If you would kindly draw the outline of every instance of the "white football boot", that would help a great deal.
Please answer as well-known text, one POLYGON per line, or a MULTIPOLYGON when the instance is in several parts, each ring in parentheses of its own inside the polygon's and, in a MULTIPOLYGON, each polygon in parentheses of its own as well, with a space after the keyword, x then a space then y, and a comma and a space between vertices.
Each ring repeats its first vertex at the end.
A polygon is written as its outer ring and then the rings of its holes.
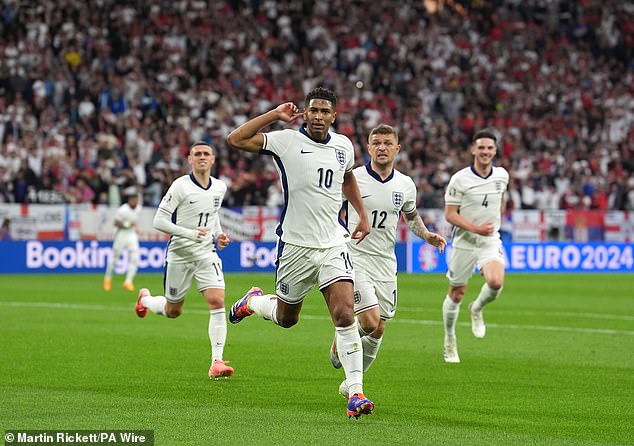
POLYGON ((474 302, 471 302, 468 306, 468 310, 470 314, 471 318, 472 326, 472 331, 473 335, 477 338, 481 338, 485 337, 486 331, 486 327, 485 323, 483 319, 482 311, 477 312, 472 310, 474 302))
POLYGON ((444 342, 444 358, 445 362, 450 363, 460 363, 460 359, 458 355, 456 340, 455 336, 446 336, 444 342))

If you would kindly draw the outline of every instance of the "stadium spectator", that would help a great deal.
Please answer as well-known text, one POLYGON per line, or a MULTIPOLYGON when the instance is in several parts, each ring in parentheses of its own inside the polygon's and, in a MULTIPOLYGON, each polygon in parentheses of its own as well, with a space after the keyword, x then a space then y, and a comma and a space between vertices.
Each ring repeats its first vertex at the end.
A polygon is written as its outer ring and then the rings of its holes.
POLYGON ((509 178, 508 172, 502 167, 492 166, 497 149, 498 141, 497 133, 491 129, 484 129, 475 133, 469 150, 473 157, 473 164, 458 171, 450 179, 445 196, 445 218, 456 228, 452 240, 452 248, 448 263, 447 277, 449 282, 449 291, 443 303, 442 312, 445 332, 444 343, 444 360, 449 363, 459 363, 455 329, 460 307, 470 278, 476 265, 483 276, 485 281, 478 296, 468 307, 472 323, 472 331, 475 337, 480 338, 485 337, 486 329, 482 313, 483 307, 496 299, 501 293, 504 280, 504 260, 502 244, 499 233, 501 222, 501 212, 509 178))
MULTIPOLYGON (((491 125, 502 130, 501 163, 511 172, 528 170, 519 187, 545 178, 548 186, 559 176, 569 178, 575 191, 586 176, 608 179, 608 185, 634 174, 634 40, 631 35, 634 12, 631 2, 589 0, 557 3, 567 8, 542 8, 542 2, 442 2, 433 10, 417 0, 364 3, 365 14, 357 14, 358 3, 334 0, 317 5, 301 0, 266 2, 193 2, 184 14, 179 2, 156 4, 139 0, 122 9, 115 0, 104 0, 98 4, 13 2, 0 22, 0 158, 19 146, 29 132, 44 165, 51 158, 65 157, 62 184, 99 162, 90 156, 78 165, 64 139, 70 134, 78 141, 114 136, 117 146, 99 154, 109 160, 114 175, 134 157, 136 176, 150 178, 157 163, 166 162, 176 177, 187 171, 187 163, 172 149, 189 145, 173 135, 189 135, 216 144, 219 150, 216 170, 237 169, 245 175, 234 202, 242 204, 264 204, 268 193, 257 188, 259 164, 247 162, 238 167, 222 141, 231 128, 285 100, 299 102, 316 83, 332 87, 343 93, 336 130, 349 136, 356 148, 362 147, 370 129, 379 121, 400 122, 407 155, 397 158, 398 167, 418 181, 418 163, 435 173, 442 163, 451 172, 464 164, 460 148, 469 142, 475 128, 491 125), (594 160, 586 167, 577 161, 594 160)), ((443 177, 427 180, 434 192, 424 196, 427 205, 442 208, 443 177)), ((608 209, 626 209, 624 200, 608 200, 608 209)), ((17 202, 15 190, 8 191, 8 200, 17 202)), ((161 189, 166 190, 172 178, 164 178, 161 189)), ((19 172, 10 168, 11 184, 19 172)), ((95 190, 93 202, 100 201, 100 192, 95 190)), ((232 203, 232 189, 225 200, 232 203)), ((574 206, 585 207, 583 198, 574 206)))
POLYGON ((8 241, 12 240, 12 238, 10 228, 10 219, 8 218, 4 218, 2 223, 1 230, 1 240, 4 241, 8 241))
POLYGON ((192 169, 190 174, 181 176, 174 181, 161 201, 154 218, 154 228, 171 235, 166 255, 164 283, 165 296, 152 296, 147 288, 140 289, 135 309, 138 316, 142 318, 146 316, 148 309, 158 315, 174 318, 181 316, 185 298, 192 284, 192 279, 196 280, 198 288, 208 304, 210 315, 208 332, 212 350, 211 366, 208 373, 209 377, 215 379, 232 376, 235 370, 222 359, 227 335, 226 316, 224 301, 225 285, 221 261, 216 252, 215 243, 220 251, 229 244, 229 237, 222 231, 218 214, 226 189, 226 185, 210 175, 215 159, 215 150, 207 143, 201 141, 194 143, 191 147, 188 161, 192 169))
POLYGON ((229 320, 236 324, 246 317, 255 314, 284 328, 297 324, 304 299, 316 282, 324 297, 336 330, 336 345, 338 350, 347 352, 340 357, 349 389, 347 415, 356 417, 372 413, 375 405, 363 395, 363 353, 357 323, 354 317, 353 266, 350 259, 347 243, 349 236, 361 242, 369 232, 368 217, 352 169, 354 165, 354 147, 346 136, 329 131, 336 118, 337 97, 332 90, 318 86, 307 94, 302 113, 292 102, 286 102, 267 112, 249 120, 230 133, 227 140, 231 146, 242 151, 270 155, 275 161, 285 194, 285 209, 276 230, 279 246, 276 264, 276 281, 275 294, 264 295, 260 288, 254 287, 230 308, 229 320), (343 193, 361 217, 351 234, 341 225, 339 216, 343 193), (261 129, 277 121, 291 122, 302 116, 306 122, 297 130, 290 129, 261 133, 261 129))

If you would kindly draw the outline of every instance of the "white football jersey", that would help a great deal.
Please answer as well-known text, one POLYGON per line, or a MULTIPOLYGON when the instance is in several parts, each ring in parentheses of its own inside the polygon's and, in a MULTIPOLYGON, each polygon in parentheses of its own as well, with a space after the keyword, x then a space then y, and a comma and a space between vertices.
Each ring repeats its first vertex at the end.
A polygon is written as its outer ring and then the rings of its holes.
POLYGON ((482 236, 454 226, 452 236, 452 245, 457 247, 472 248, 491 240, 500 238, 499 233, 501 218, 502 197, 508 185, 509 175, 505 168, 493 166, 492 170, 488 177, 484 178, 477 174, 472 165, 454 173, 449 182, 444 196, 446 205, 459 205, 459 214, 469 221, 477 225, 489 222, 494 224, 494 234, 488 237, 482 236))
POLYGON ((351 142, 346 136, 331 132, 324 142, 317 142, 310 138, 304 126, 297 130, 288 129, 266 133, 261 153, 273 156, 279 174, 285 201, 276 233, 283 242, 305 247, 318 248, 329 248, 348 241, 350 236, 344 224, 339 218, 339 212, 343 199, 342 189, 344 174, 354 167, 354 150, 351 142))
POLYGON ((114 219, 124 224, 124 228, 115 227, 115 237, 117 234, 136 233, 134 226, 137 222, 139 214, 142 208, 142 207, 138 205, 134 209, 127 203, 122 204, 116 212, 114 219))
MULTIPOLYGON (((202 228, 212 233, 219 225, 219 212, 227 187, 225 183, 211 176, 209 185, 202 187, 191 173, 175 179, 159 205, 159 209, 169 212, 172 216, 172 223, 189 229, 202 228)), ((181 236, 172 235, 168 243, 166 261, 176 263, 190 262, 209 256, 214 250, 213 237, 208 237, 204 242, 197 242, 181 236)))
MULTIPOLYGON (((384 180, 374 171, 369 163, 353 170, 357 182, 367 211, 371 230, 370 234, 358 244, 354 240, 349 246, 354 267, 363 270, 374 279, 382 281, 394 280, 397 269, 397 263, 395 254, 396 232, 401 212, 408 213, 416 209, 416 186, 411 178, 394 169, 391 175, 384 180)), ((347 211, 348 218, 347 225, 352 230, 358 224, 359 218, 353 207, 347 201, 344 205, 347 211)))

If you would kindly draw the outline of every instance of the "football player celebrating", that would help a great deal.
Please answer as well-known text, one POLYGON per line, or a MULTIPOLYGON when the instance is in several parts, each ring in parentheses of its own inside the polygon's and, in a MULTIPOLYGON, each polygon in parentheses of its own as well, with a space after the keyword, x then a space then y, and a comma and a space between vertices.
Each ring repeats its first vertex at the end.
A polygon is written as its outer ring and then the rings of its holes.
POLYGON ((221 229, 218 213, 227 187, 221 180, 211 177, 211 169, 215 161, 215 153, 213 147, 204 142, 196 142, 191 146, 188 161, 192 169, 190 174, 179 177, 174 181, 161 201, 154 218, 154 228, 171 235, 167 250, 164 280, 165 296, 152 296, 147 288, 140 289, 135 310, 139 317, 145 317, 148 309, 157 314, 175 318, 181 315, 185 297, 192 283, 192 279, 196 280, 199 291, 206 299, 210 313, 209 328, 208 332, 212 351, 212 363, 208 373, 210 378, 230 377, 234 371, 222 358, 227 335, 226 315, 224 303, 225 285, 221 261, 216 252, 216 246, 220 251, 228 245, 230 239, 221 229))
POLYGON ((490 129, 483 129, 476 133, 472 139, 470 150, 474 158, 473 164, 457 172, 450 178, 445 195, 445 219, 454 226, 451 251, 448 261, 447 277, 449 282, 449 291, 443 303, 443 319, 445 332, 444 343, 444 358, 447 363, 460 363, 456 342, 455 329, 460 305, 476 264, 485 281, 478 296, 468 307, 472 323, 472 331, 475 337, 480 338, 485 336, 486 330, 482 312, 483 307, 496 299, 501 293, 504 280, 504 253, 499 233, 504 192, 509 182, 509 173, 502 167, 493 166, 493 160, 496 154, 497 140, 495 132, 490 129))
POLYGON ((367 217, 352 170, 354 163, 354 149, 351 142, 346 136, 329 130, 336 117, 336 94, 327 88, 316 87, 305 97, 303 114, 293 103, 285 103, 268 112, 249 120, 233 131, 227 138, 229 144, 236 149, 273 156, 281 180, 285 202, 277 230, 278 246, 275 294, 263 295, 262 289, 255 287, 231 307, 229 318, 233 324, 254 313, 287 329, 298 322, 303 300, 316 283, 324 297, 337 332, 338 348, 348 353, 342 363, 351 390, 346 413, 354 418, 374 412, 374 404, 363 395, 362 355, 360 339, 353 313, 353 272, 348 249, 349 233, 339 220, 343 191, 362 216, 351 237, 360 241, 370 232, 367 217), (300 128, 261 133, 260 129, 278 121, 290 122, 301 116, 307 121, 300 128))
MULTIPOLYGON (((397 225, 402 213, 410 230, 419 237, 437 248, 442 253, 446 245, 445 239, 440 235, 430 232, 426 227, 416 208, 416 187, 412 179, 394 168, 394 161, 401 148, 396 130, 387 124, 381 124, 370 131, 367 148, 371 158, 370 162, 353 170, 367 213, 371 227, 371 232, 361 244, 351 244, 350 249, 355 270, 354 312, 357 317, 363 350, 363 372, 367 372, 377 356, 387 321, 393 318, 397 307, 397 265, 395 251, 397 225)), ((359 214, 344 202, 343 213, 347 215, 348 224, 354 226, 359 220, 359 214)), ((336 368, 340 368, 342 355, 338 355, 336 334, 330 352, 331 363, 336 368)), ((344 397, 348 397, 349 391, 348 381, 344 380, 338 390, 344 397)))

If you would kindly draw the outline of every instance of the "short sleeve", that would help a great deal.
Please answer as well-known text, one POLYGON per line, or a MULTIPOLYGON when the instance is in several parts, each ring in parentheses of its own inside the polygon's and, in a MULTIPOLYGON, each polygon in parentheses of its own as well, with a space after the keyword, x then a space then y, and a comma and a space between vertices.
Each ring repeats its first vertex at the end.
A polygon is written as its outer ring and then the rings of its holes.
POLYGON ((463 192, 460 188, 457 179, 456 175, 452 176, 446 189, 444 198, 445 202, 445 205, 461 205, 463 197, 463 192))
POLYGON ((263 134, 264 138, 264 143, 260 153, 267 154, 271 154, 281 156, 286 152, 291 144, 295 131, 288 129, 265 133, 263 134))
POLYGON ((347 156, 347 161, 345 170, 348 172, 354 169, 355 161, 355 157, 354 159, 355 152, 354 147, 351 141, 347 138, 346 139, 348 144, 349 156, 347 156))
POLYGON ((415 184, 411 178, 407 178, 407 184, 406 189, 404 195, 404 201, 400 211, 407 214, 412 212, 416 210, 417 196, 415 184))
POLYGON ((175 211, 182 200, 183 194, 182 187, 180 187, 180 181, 176 181, 172 183, 165 195, 162 199, 159 205, 159 208, 164 210, 171 214, 175 211))
POLYGON ((117 221, 120 221, 124 219, 125 217, 125 205, 123 205, 118 208, 114 218, 116 222, 117 221))

